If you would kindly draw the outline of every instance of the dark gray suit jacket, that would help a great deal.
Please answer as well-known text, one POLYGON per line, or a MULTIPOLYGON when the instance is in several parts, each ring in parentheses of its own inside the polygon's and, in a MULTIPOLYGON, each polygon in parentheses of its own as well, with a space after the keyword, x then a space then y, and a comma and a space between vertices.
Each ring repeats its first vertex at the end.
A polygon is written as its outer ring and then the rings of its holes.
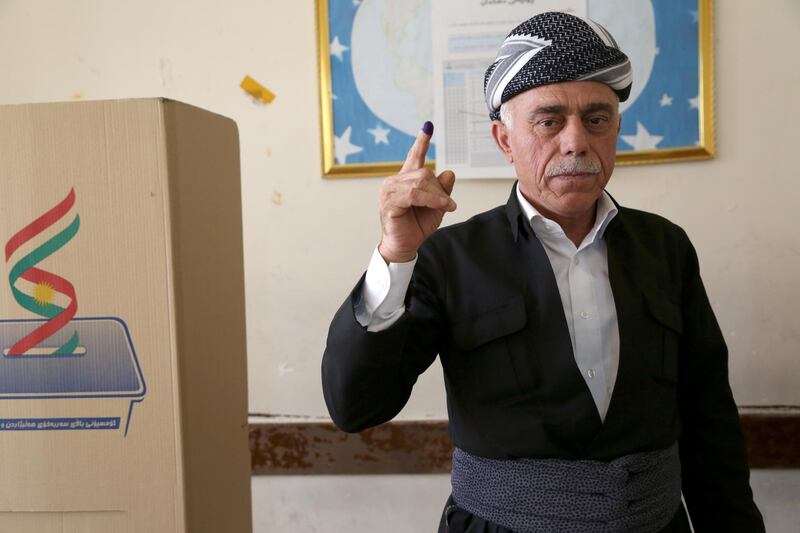
POLYGON ((606 229, 610 283, 614 295, 620 335, 619 370, 607 416, 603 422, 575 362, 559 292, 548 257, 522 213, 513 190, 507 204, 437 231, 420 248, 402 319, 382 333, 367 332, 354 318, 362 281, 340 308, 332 322, 322 365, 323 392, 333 421, 343 430, 355 432, 392 419, 406 403, 417 377, 440 355, 448 398, 449 432, 455 445, 473 454, 491 458, 550 457, 610 460, 625 454, 665 447, 679 440, 685 500, 697 531, 763 531, 762 517, 753 502, 747 462, 735 404, 729 387, 726 346, 702 283, 696 254, 684 231, 662 217, 622 207, 606 229))

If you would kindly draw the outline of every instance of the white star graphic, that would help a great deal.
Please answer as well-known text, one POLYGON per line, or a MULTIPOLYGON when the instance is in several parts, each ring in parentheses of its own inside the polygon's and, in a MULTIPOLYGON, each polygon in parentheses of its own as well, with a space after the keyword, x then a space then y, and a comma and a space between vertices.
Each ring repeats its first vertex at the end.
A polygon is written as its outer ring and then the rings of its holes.
POLYGON ((337 57, 341 61, 343 61, 343 53, 350 48, 342 44, 339 40, 338 36, 335 36, 333 40, 330 44, 330 55, 337 57))
POLYGON ((641 122, 637 122, 637 130, 635 135, 628 136, 624 135, 621 136, 624 142, 628 144, 637 150, 654 149, 663 140, 663 136, 651 135, 646 129, 641 122))
POLYGON ((698 24, 699 16, 698 11, 696 10, 689 10, 689 13, 692 19, 692 22, 696 24, 697 22, 698 24))
POLYGON ((688 101, 691 109, 698 109, 699 107, 699 97, 689 98, 688 101))
POLYGON ((671 106, 673 102, 673 97, 670 96, 666 93, 664 93, 659 101, 660 106, 662 107, 667 106, 671 106))
POLYGON ((361 4, 361 0, 353 0, 353 6, 357 6, 356 7, 360 5, 361 4))
POLYGON ((364 148, 362 147, 354 145, 350 142, 352 127, 349 125, 340 137, 334 135, 334 148, 335 158, 338 164, 345 164, 347 156, 361 152, 364 148))
POLYGON ((375 128, 366 130, 372 135, 373 135, 375 144, 389 144, 388 135, 390 131, 389 129, 383 127, 378 123, 375 128))

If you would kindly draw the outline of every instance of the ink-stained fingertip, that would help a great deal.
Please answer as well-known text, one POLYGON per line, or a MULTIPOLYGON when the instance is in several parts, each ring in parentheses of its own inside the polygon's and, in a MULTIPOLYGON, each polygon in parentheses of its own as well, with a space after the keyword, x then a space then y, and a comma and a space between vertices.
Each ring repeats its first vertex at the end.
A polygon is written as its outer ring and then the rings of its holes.
POLYGON ((427 121, 423 124, 422 129, 422 131, 429 136, 432 136, 434 130, 434 126, 432 122, 428 121, 427 121))

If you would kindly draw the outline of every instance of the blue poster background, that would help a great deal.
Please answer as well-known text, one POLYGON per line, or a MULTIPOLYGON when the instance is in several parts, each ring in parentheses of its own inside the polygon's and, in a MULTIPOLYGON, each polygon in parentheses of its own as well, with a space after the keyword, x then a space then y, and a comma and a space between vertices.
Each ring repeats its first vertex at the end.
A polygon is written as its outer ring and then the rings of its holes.
MULTIPOLYGON (((618 151, 634 151, 650 143, 658 149, 696 146, 699 142, 699 112, 698 0, 651 0, 655 16, 657 53, 648 82, 633 105, 624 111, 618 146, 618 151)), ((329 34, 332 41, 343 47, 338 54, 331 53, 330 61, 333 119, 333 134, 340 142, 348 135, 347 141, 354 147, 343 161, 337 158, 336 164, 396 162, 404 160, 413 137, 383 122, 366 104, 359 94, 354 78, 349 49, 354 18, 361 4, 358 0, 327 0, 329 7, 329 34), (377 125, 388 130, 388 143, 377 143, 373 134, 368 131, 377 125)), ((435 146, 430 146, 429 159, 435 159, 435 146)))

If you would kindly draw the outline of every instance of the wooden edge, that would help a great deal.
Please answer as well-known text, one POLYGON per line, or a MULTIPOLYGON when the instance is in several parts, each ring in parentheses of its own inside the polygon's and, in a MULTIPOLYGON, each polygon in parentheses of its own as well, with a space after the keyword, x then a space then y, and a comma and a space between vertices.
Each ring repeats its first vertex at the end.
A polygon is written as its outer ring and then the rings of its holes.
POLYGON ((744 436, 751 468, 783 469, 800 468, 800 409, 784 409, 754 410, 740 413, 741 425, 744 436))
MULTIPOLYGON (((342 433, 329 421, 260 423, 250 425, 251 471, 253 475, 426 474, 449 473, 452 448, 447 432, 447 420, 392 422, 355 434, 342 433)), ((751 409, 741 412, 741 423, 747 447, 751 468, 800 468, 800 409, 751 409)))

